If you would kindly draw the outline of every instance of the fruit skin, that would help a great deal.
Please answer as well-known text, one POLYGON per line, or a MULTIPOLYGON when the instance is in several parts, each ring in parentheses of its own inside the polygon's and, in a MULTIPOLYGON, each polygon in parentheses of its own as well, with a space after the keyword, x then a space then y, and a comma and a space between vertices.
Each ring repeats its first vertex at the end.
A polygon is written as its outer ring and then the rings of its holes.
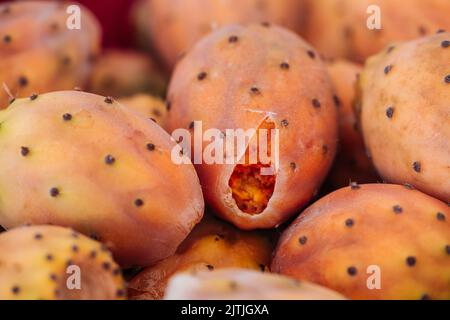
POLYGON ((184 273, 177 274, 170 280, 165 298, 165 300, 345 300, 343 296, 326 288, 307 282, 302 282, 280 275, 267 273, 263 273, 251 270, 234 268, 220 270, 184 273))
POLYGON ((138 112, 142 115, 155 121, 159 125, 164 128, 165 128, 167 120, 167 108, 164 102, 161 98, 153 96, 146 94, 137 94, 132 96, 124 98, 119 99, 118 102, 138 112))
POLYGON ((149 33, 155 48, 169 69, 173 69, 179 58, 193 47, 195 43, 208 33, 228 24, 269 23, 278 24, 298 32, 303 26, 303 16, 304 0, 270 0, 262 2, 258 0, 221 1, 199 0, 147 0, 148 4, 149 33), (165 32, 160 32, 163 27, 165 32))
POLYGON ((76 91, 63 91, 40 95, 34 98, 18 99, 8 108, 0 112, 0 165, 3 169, 0 173, 0 224, 7 229, 26 223, 68 226, 102 241, 109 246, 118 262, 125 266, 148 265, 173 254, 178 246, 201 219, 203 214, 204 204, 200 186, 193 165, 176 165, 171 159, 171 150, 176 145, 165 131, 152 121, 143 117, 108 98, 76 91))
POLYGON ((450 209, 446 204, 419 191, 398 185, 380 184, 366 184, 343 188, 324 197, 305 210, 282 234, 275 252, 271 270, 283 274, 302 280, 311 281, 337 291, 352 299, 418 299, 422 298, 441 299, 450 299, 450 209), (381 289, 368 289, 367 282, 372 273, 366 271, 370 265, 380 266, 381 289))
POLYGON ((129 50, 109 49, 99 56, 92 71, 90 79, 89 91, 101 95, 107 96, 122 97, 129 96, 140 93, 146 93, 162 97, 165 93, 167 82, 165 77, 152 60, 148 56, 135 51, 129 50))
POLYGON ((205 216, 202 222, 196 226, 192 232, 179 247, 174 255, 152 266, 146 268, 131 280, 128 286, 130 299, 162 299, 169 278, 176 273, 181 272, 204 270, 214 270, 231 267, 252 269, 262 271, 268 271, 268 266, 270 262, 273 246, 269 235, 259 232, 241 232, 230 225, 211 216, 205 216))
POLYGON ((369 59, 361 76, 359 85, 360 89, 359 110, 365 143, 377 170, 386 181, 402 184, 407 182, 420 190, 447 202, 450 198, 450 128, 449 124, 450 106, 450 71, 447 66, 450 59, 450 48, 444 44, 450 40, 450 33, 440 33, 435 35, 396 45, 369 59))
POLYGON ((370 56, 377 53, 391 43, 396 41, 411 40, 426 34, 431 34, 440 29, 450 30, 450 19, 447 18, 450 11, 450 2, 446 0, 357 0, 308 0, 306 28, 302 34, 321 54, 328 58, 345 58, 362 63, 370 56), (381 16, 381 30, 367 28, 367 22, 373 16, 373 12, 367 13, 368 7, 374 4, 380 8, 381 16))
POLYGON ((328 71, 330 75, 338 101, 339 135, 339 145, 336 160, 327 179, 327 184, 334 190, 349 185, 349 182, 368 183, 377 182, 378 178, 375 170, 370 160, 367 156, 361 131, 358 121, 354 106, 356 95, 356 85, 359 75, 362 70, 362 66, 346 60, 338 59, 327 63, 328 71))
POLYGON ((120 269, 111 257, 111 253, 100 243, 70 229, 56 226, 42 225, 38 226, 22 226, 0 234, 0 299, 5 300, 41 300, 102 299, 124 299, 126 293, 125 286, 120 269), (69 289, 67 283, 72 283, 70 276, 75 274, 73 270, 67 269, 70 265, 79 267, 80 289, 69 289))
POLYGON ((324 64, 310 46, 296 35, 280 27, 259 25, 245 26, 234 25, 221 28, 200 41, 177 66, 169 86, 168 101, 171 106, 168 118, 169 133, 178 128, 189 128, 191 121, 202 121, 203 132, 210 128, 225 129, 257 129, 267 120, 273 122, 279 130, 280 152, 280 164, 273 193, 265 210, 257 215, 246 214, 237 206, 228 183, 235 166, 231 164, 200 164, 196 166, 203 188, 205 198, 217 214, 242 229, 271 228, 278 225, 287 219, 300 207, 306 205, 316 192, 330 167, 335 154, 337 135, 337 115, 330 80, 324 64))
MULTIPOLYGON (((69 16, 66 12, 67 7, 56 2, 38 1, 14 2, 0 4, 0 84, 4 83, 14 97, 26 97, 34 93, 41 93, 55 90, 72 89, 76 87, 84 87, 90 72, 93 58, 98 54, 100 43, 101 32, 96 18, 91 14, 89 10, 81 6, 81 30, 69 30, 66 26, 66 21, 69 16)), ((2 87, 0 93, 0 109, 7 107, 11 98, 2 87)))

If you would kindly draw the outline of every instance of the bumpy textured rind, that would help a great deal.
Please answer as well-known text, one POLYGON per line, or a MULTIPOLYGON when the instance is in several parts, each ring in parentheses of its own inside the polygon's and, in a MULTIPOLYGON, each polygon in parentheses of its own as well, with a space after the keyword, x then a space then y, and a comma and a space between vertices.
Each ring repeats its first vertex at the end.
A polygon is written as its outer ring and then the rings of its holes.
POLYGON ((161 98, 153 96, 146 94, 137 94, 132 96, 124 98, 119 99, 118 101, 125 106, 134 110, 139 113, 145 117, 153 120, 162 127, 165 128, 167 120, 167 106, 161 98))
POLYGON ((358 103, 365 143, 377 170, 386 181, 402 184, 407 182, 422 191, 445 201, 450 201, 450 71, 449 67, 450 55, 450 46, 446 45, 450 39, 450 33, 440 33, 432 36, 395 45, 368 60, 360 79, 360 102, 358 103))
POLYGON ((328 0, 308 0, 307 19, 304 37, 322 54, 328 58, 346 58, 363 63, 365 59, 381 50, 392 42, 414 39, 421 36, 434 33, 439 29, 450 30, 450 20, 447 15, 450 11, 450 2, 445 0, 328 0), (379 8, 379 15, 382 29, 368 29, 368 22, 373 22, 374 13, 373 8, 379 8))
POLYGON ((69 226, 87 235, 91 235, 110 246, 117 260, 124 265, 148 265, 173 254, 178 246, 202 217, 204 204, 198 178, 191 164, 176 165, 171 158, 171 152, 176 144, 165 131, 152 121, 143 117, 109 98, 76 91, 62 91, 17 100, 0 114, 0 224, 7 229, 26 223, 69 226))
POLYGON ((334 190, 349 185, 350 182, 367 183, 377 182, 379 179, 371 162, 366 153, 362 134, 354 108, 354 104, 356 99, 356 89, 357 80, 362 70, 362 66, 346 60, 335 60, 327 63, 328 71, 330 75, 335 92, 338 106, 339 130, 339 145, 336 160, 327 179, 327 185, 334 190))
POLYGON ((75 87, 84 87, 90 72, 93 60, 98 53, 101 35, 100 28, 96 19, 89 10, 81 5, 81 29, 69 29, 66 25, 70 16, 66 11, 68 6, 61 3, 46 1, 22 1, 0 4, 0 86, 5 85, 9 90, 0 87, 0 109, 6 108, 13 97, 25 97, 35 93, 42 93, 57 90, 71 90, 75 87))
POLYGON ((199 0, 148 0, 148 12, 149 32, 155 47, 169 68, 173 68, 181 55, 185 54, 197 41, 210 32, 220 27, 228 24, 267 23, 273 23, 282 25, 297 32, 303 27, 304 0, 269 0, 263 1, 257 0, 221 1, 199 0))
POLYGON ((165 297, 166 300, 341 300, 345 299, 342 295, 320 286, 311 283, 299 281, 286 277, 274 274, 257 272, 250 270, 233 268, 208 272, 208 271, 184 273, 177 274, 170 280, 165 297))
POLYGON ((270 235, 259 232, 245 232, 239 231, 230 225, 210 216, 205 216, 204 220, 199 224, 179 247, 174 255, 152 266, 146 268, 133 278, 128 285, 130 299, 161 299, 164 295, 169 278, 178 272, 197 271, 205 270, 210 271, 225 268, 245 268, 268 272, 273 246, 270 235))
POLYGON ((161 96, 165 94, 167 82, 161 71, 159 71, 155 63, 146 55, 130 50, 116 50, 110 49, 99 56, 93 69, 90 78, 89 92, 107 96, 122 97, 142 93, 146 93, 161 96))
POLYGON ((0 234, 0 299, 14 300, 19 299, 34 300, 101 299, 123 299, 126 295, 126 291, 120 268, 113 260, 111 254, 102 244, 68 228, 53 226, 24 226, 0 234))
POLYGON ((169 86, 168 101, 171 106, 168 119, 168 129, 187 128, 195 135, 195 128, 191 127, 192 121, 202 121, 203 131, 213 127, 220 130, 233 129, 256 129, 266 121, 272 122, 279 131, 279 168, 273 193, 264 211, 254 215, 246 214, 237 206, 228 183, 235 166, 231 164, 198 164, 197 169, 202 185, 205 197, 216 213, 242 229, 271 228, 281 223, 313 197, 325 176, 334 158, 337 136, 337 115, 330 80, 324 64, 311 47, 295 34, 277 26, 258 25, 244 27, 236 25, 223 27, 201 40, 177 66, 169 86))
POLYGON ((325 196, 303 212, 283 233, 276 249, 271 270, 283 274, 302 280, 311 281, 337 291, 352 299, 450 299, 450 209, 446 204, 420 192, 404 186, 383 184, 367 184, 347 187, 325 196), (379 279, 378 288, 376 279, 379 279))

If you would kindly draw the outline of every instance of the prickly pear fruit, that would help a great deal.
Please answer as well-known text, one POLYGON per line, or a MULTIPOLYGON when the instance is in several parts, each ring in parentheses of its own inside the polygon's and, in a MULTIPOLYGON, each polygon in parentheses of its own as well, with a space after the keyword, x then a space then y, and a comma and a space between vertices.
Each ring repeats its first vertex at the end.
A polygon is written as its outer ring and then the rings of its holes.
POLYGON ((450 201, 450 72, 448 68, 450 59, 450 33, 440 33, 435 35, 396 45, 369 59, 360 79, 360 116, 366 146, 380 175, 387 181, 400 184, 408 183, 422 191, 445 201, 450 201))
POLYGON ((149 24, 149 33, 156 49, 169 68, 173 68, 181 55, 185 54, 197 41, 210 32, 222 26, 230 24, 265 23, 279 24, 295 31, 299 31, 303 25, 304 0, 273 0, 261 2, 257 0, 221 1, 199 0, 178 0, 174 1, 160 0, 147 0, 148 4, 149 24), (165 32, 160 32, 163 27, 165 32))
POLYGON ((47 1, 26 1, 0 4, 0 85, 4 84, 7 89, 0 88, 0 109, 5 108, 13 97, 25 97, 35 93, 41 93, 56 90, 71 89, 84 86, 90 72, 93 58, 97 55, 100 43, 100 29, 94 16, 85 8, 81 6, 81 30, 69 29, 66 25, 69 16, 66 12, 67 7, 59 3, 47 1))
POLYGON ((167 108, 165 104, 161 98, 153 96, 146 94, 137 94, 130 97, 123 98, 117 100, 122 104, 138 112, 142 115, 153 120, 162 127, 164 128, 166 124, 167 120, 167 108))
POLYGON ((171 158, 171 151, 176 145, 165 131, 152 121, 141 116, 109 98, 76 91, 61 91, 17 100, 6 109, 0 112, 0 193, 0 224, 7 229, 26 223, 69 226, 83 233, 94 237, 109 245, 117 260, 124 265, 148 265, 173 254, 178 246, 201 219, 204 205, 200 186, 193 165, 176 165, 171 158))
POLYGON ((123 299, 126 294, 125 286, 120 269, 113 260, 110 253, 102 244, 76 232, 68 228, 53 226, 28 226, 16 228, 0 234, 0 299, 4 300, 21 299, 31 300, 44 299, 91 299, 123 299))
POLYGON ((334 60, 327 64, 336 95, 336 99, 338 107, 339 129, 339 150, 334 164, 328 177, 327 182, 332 189, 334 190, 348 185, 350 181, 356 181, 360 183, 366 183, 377 182, 378 178, 371 162, 367 156, 361 131, 358 125, 357 117, 353 107, 356 96, 356 87, 357 79, 362 69, 360 65, 344 60, 334 60))
POLYGON ((110 50, 99 56, 93 69, 90 80, 89 91, 101 95, 119 97, 129 96, 140 93, 149 93, 154 95, 163 96, 166 88, 166 79, 153 61, 147 56, 138 52, 127 50, 110 50))
POLYGON ((433 33, 440 29, 450 29, 450 20, 448 16, 450 9, 450 1, 444 0, 357 0, 309 0, 305 37, 321 54, 328 58, 347 58, 359 62, 364 62, 366 58, 378 52, 391 43, 396 41, 411 40, 424 35, 433 33), (379 27, 375 24, 379 22, 379 27))
POLYGON ((354 184, 329 194, 315 203, 307 209, 285 230, 280 239, 272 263, 272 271, 323 285, 354 299, 450 299, 450 209, 446 204, 407 186, 380 184, 371 184, 361 185, 354 184))
POLYGON ((174 274, 181 271, 215 270, 221 268, 235 267, 267 271, 273 247, 269 235, 258 232, 241 232, 228 224, 208 216, 199 224, 179 247, 174 255, 145 269, 132 279, 129 284, 129 294, 132 299, 162 299, 169 278, 174 274))
POLYGON ((227 129, 258 130, 253 139, 264 136, 261 129, 265 129, 268 135, 279 132, 279 144, 273 143, 269 136, 268 150, 279 148, 279 167, 275 156, 269 166, 273 168, 272 174, 262 171, 267 165, 266 161, 235 163, 227 158, 238 155, 239 160, 246 160, 249 148, 245 158, 235 149, 224 155, 228 161, 224 164, 217 161, 213 164, 203 161, 197 167, 205 197, 218 215, 242 229, 271 228, 280 224, 311 199, 319 187, 333 161, 337 137, 337 116, 330 80, 324 64, 312 48, 298 36, 278 26, 257 24, 245 27, 237 25, 227 26, 212 33, 199 42, 177 66, 169 86, 168 102, 171 106, 168 118, 168 129, 189 128, 194 136, 200 134, 193 121, 200 121, 204 131, 215 128, 226 133, 227 129))
POLYGON ((266 273, 243 269, 232 268, 208 272, 206 271, 199 272, 181 273, 176 275, 170 280, 165 297, 166 300, 341 300, 345 299, 343 296, 326 288, 307 282, 301 282, 281 275, 266 273))

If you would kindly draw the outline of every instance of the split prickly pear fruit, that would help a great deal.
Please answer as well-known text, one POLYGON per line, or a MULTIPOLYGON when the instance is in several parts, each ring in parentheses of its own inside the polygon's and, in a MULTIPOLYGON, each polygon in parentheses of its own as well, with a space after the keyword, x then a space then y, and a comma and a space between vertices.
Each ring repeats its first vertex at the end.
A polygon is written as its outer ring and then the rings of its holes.
MULTIPOLYGON (((294 33, 274 25, 257 24, 245 27, 237 25, 223 27, 204 38, 178 64, 169 86, 168 103, 171 107, 168 113, 168 131, 180 128, 189 129, 195 139, 208 129, 222 130, 225 147, 239 131, 255 130, 252 141, 264 141, 266 133, 267 149, 271 157, 270 163, 261 159, 265 149, 258 149, 258 161, 248 161, 250 152, 257 148, 247 142, 245 156, 236 149, 225 148, 224 159, 220 159, 220 151, 213 161, 200 161, 196 165, 206 199, 217 214, 242 229, 273 228, 287 219, 315 195, 334 158, 337 136, 337 114, 330 80, 324 64, 314 50, 294 33), (279 143, 271 136, 278 133, 279 143), (195 126, 196 121, 201 124, 201 129, 195 126), (226 132, 232 130, 231 136, 226 132)), ((206 149, 210 142, 203 142, 206 149)))
POLYGON ((360 87, 359 110, 365 143, 377 170, 386 181, 402 184, 407 183, 426 193, 445 201, 450 201, 450 71, 448 67, 450 59, 450 33, 439 33, 432 36, 394 45, 368 60, 360 79, 360 87))
POLYGON ((116 102, 111 98, 75 91, 61 91, 17 100, 0 114, 0 224, 7 229, 26 223, 68 226, 102 241, 110 247, 117 261, 125 266, 138 265, 149 265, 173 254, 178 246, 201 219, 204 205, 201 190, 195 170, 191 164, 176 165, 171 158, 171 151, 176 145, 165 131, 152 121, 141 116, 116 102))
POLYGON ((166 88, 166 79, 153 61, 147 56, 138 52, 127 50, 114 50, 110 49, 98 57, 92 72, 90 79, 89 91, 93 93, 108 96, 121 97, 130 96, 135 94, 146 93, 160 96, 164 95, 166 88))
POLYGON ((380 184, 371 184, 361 185, 354 184, 329 194, 315 203, 303 212, 284 232, 281 237, 275 252, 271 270, 301 280, 311 281, 330 288, 354 299, 450 299, 450 209, 446 204, 407 186, 380 184))
POLYGON ((71 89, 84 86, 91 70, 93 58, 98 54, 100 42, 100 30, 97 20, 87 9, 81 6, 80 29, 69 29, 66 24, 71 21, 65 5, 50 1, 20 1, 0 4, 0 84, 6 87, 0 89, 0 109, 6 108, 10 101, 17 97, 25 97, 35 93, 41 93, 56 90, 71 89))
POLYGON ((165 297, 166 300, 341 300, 345 299, 343 296, 326 288, 310 283, 296 280, 280 275, 259 272, 250 270, 233 268, 234 269, 224 269, 210 272, 206 271, 201 272, 181 273, 176 275, 170 280, 165 297))
POLYGON ((356 88, 357 80, 362 69, 360 65, 344 60, 334 60, 327 64, 328 70, 334 87, 338 109, 339 133, 339 150, 334 164, 328 177, 327 182, 333 190, 346 186, 351 182, 368 183, 377 182, 377 175, 370 160, 367 156, 361 131, 357 120, 357 116, 354 107, 356 96, 356 88))
POLYGON ((109 251, 100 243, 70 229, 61 227, 60 226, 28 226, 16 228, 0 234, 0 299, 43 300, 66 299, 123 299, 126 294, 125 286, 120 269, 113 260, 109 251))
POLYGON ((421 36, 432 34, 441 29, 450 29, 450 20, 448 16, 450 9, 450 2, 446 0, 354 0, 309 0, 306 26, 304 32, 305 38, 322 54, 328 58, 345 58, 362 63, 369 57, 378 52, 391 43, 397 41, 411 40, 421 36))
POLYGON ((211 217, 205 217, 203 221, 199 224, 179 247, 174 255, 152 266, 145 268, 129 282, 129 294, 132 299, 161 299, 164 294, 169 278, 177 272, 204 270, 208 271, 231 267, 253 269, 261 271, 268 271, 268 267, 271 257, 273 246, 269 235, 258 232, 242 232, 228 224, 211 217))
POLYGON ((149 32, 154 46, 169 68, 173 68, 180 57, 193 47, 195 43, 208 33, 228 24, 267 23, 278 24, 298 32, 303 26, 304 0, 271 0, 262 2, 258 0, 221 1, 199 0, 178 0, 174 1, 160 0, 147 0, 149 32))
POLYGON ((134 110, 139 113, 145 117, 153 120, 162 127, 165 128, 167 120, 167 107, 162 99, 157 97, 146 94, 137 94, 132 96, 119 99, 118 101, 125 106, 134 110))

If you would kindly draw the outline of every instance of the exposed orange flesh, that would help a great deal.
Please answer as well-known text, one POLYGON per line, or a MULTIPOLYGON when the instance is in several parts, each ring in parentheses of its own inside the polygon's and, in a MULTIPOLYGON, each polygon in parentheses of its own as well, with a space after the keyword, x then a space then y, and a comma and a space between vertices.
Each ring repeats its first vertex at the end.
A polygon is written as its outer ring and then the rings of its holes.
POLYGON ((270 164, 261 164, 259 156, 259 129, 267 129, 267 155, 270 156, 271 150, 271 134, 270 130, 275 129, 275 125, 273 122, 266 119, 260 126, 257 131, 258 151, 258 162, 255 164, 249 164, 249 149, 247 148, 245 156, 246 163, 236 165, 229 180, 229 185, 232 190, 232 195, 239 209, 244 212, 252 215, 261 213, 266 208, 274 190, 276 179, 276 175, 261 175, 261 168, 270 167, 270 164))

